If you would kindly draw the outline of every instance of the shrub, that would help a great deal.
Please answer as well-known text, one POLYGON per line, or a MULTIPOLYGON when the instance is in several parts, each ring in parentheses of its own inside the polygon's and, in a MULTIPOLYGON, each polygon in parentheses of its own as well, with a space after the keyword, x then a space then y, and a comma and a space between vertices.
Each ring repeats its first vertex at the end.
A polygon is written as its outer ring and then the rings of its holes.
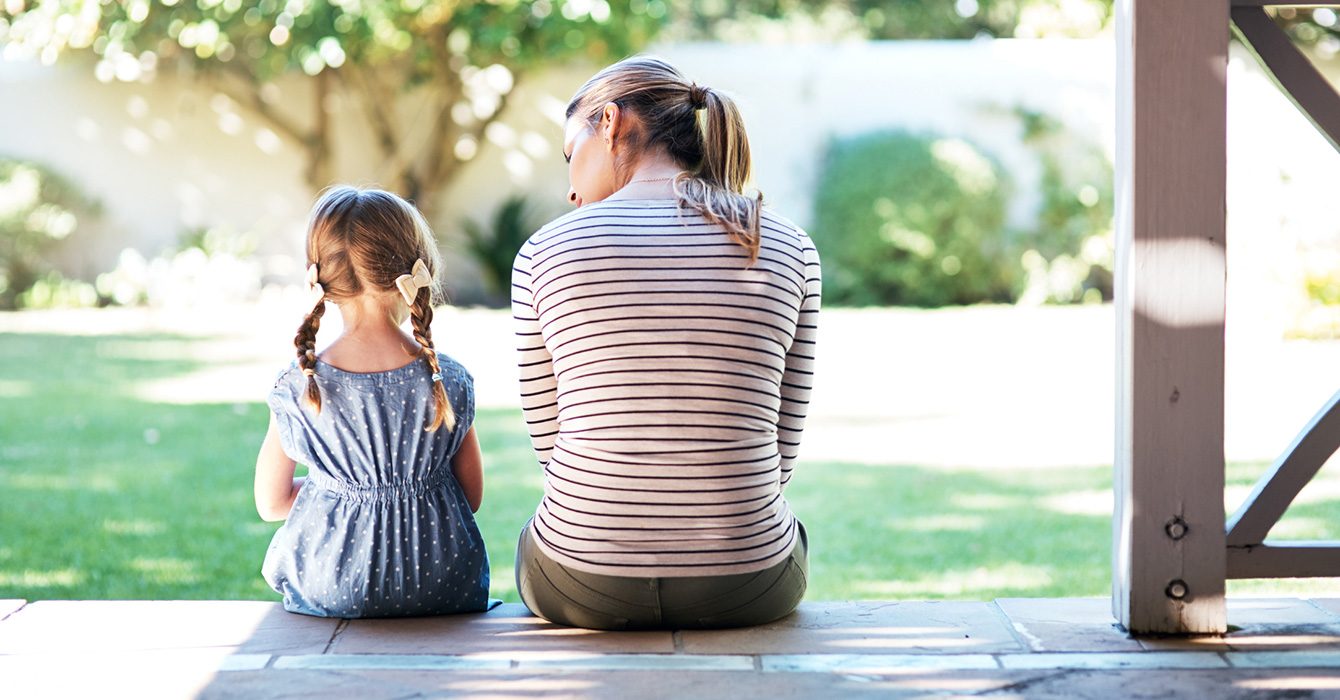
POLYGON ((531 234, 539 228, 533 208, 525 196, 518 194, 506 199, 499 207, 488 225, 483 225, 473 221, 465 221, 462 225, 467 241, 467 250, 483 270, 485 284, 500 300, 510 298, 510 279, 515 257, 531 234))
POLYGON ((1020 259, 1027 272, 1027 280, 1020 303, 1068 303, 1080 301, 1093 302, 1112 299, 1114 255, 1113 218, 1114 206, 1112 165, 1100 148, 1047 115, 1018 108, 1013 111, 1023 125, 1023 141, 1037 156, 1042 167, 1040 190, 1042 200, 1033 229, 1017 233, 1017 245, 1023 252, 1020 259))
POLYGON ((66 285, 47 257, 57 245, 77 230, 81 217, 97 214, 97 204, 85 196, 70 182, 42 166, 0 157, 0 309, 17 309, 27 301, 47 302, 55 296, 51 289, 65 289, 66 285), (26 293, 40 282, 43 288, 35 296, 26 293))
POLYGON ((1011 255, 1004 230, 1009 179, 992 160, 966 141, 894 130, 834 142, 829 147, 816 201, 813 230, 825 265, 824 282, 826 301, 851 305, 902 305, 926 307, 1014 300, 1023 278, 1017 256, 1011 255))

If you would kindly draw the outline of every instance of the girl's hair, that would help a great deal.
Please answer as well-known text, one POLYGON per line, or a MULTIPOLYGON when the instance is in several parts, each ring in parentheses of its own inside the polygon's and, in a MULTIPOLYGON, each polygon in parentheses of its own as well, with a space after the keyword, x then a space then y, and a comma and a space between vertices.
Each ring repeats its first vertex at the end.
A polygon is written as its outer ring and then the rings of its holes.
MULTIPOLYGON (((667 62, 650 56, 632 56, 602 70, 578 90, 567 107, 566 116, 596 124, 606 104, 613 103, 637 117, 629 121, 622 144, 634 155, 652 148, 662 148, 688 171, 676 177, 673 184, 680 204, 725 227, 731 238, 748 250, 750 263, 757 259, 760 243, 760 210, 763 195, 748 196, 743 193, 751 178, 751 158, 743 120, 734 102, 721 91, 695 85, 667 62)), ((616 154, 616 175, 624 178, 630 162, 616 154)))
MULTIPOLYGON (((415 207, 396 195, 385 191, 335 185, 324 192, 315 205, 308 224, 306 243, 307 264, 317 266, 317 282, 323 287, 324 297, 305 317, 295 337, 299 365, 307 376, 306 402, 320 412, 321 394, 315 379, 316 364, 315 339, 327 300, 338 302, 369 291, 400 294, 396 281, 400 276, 410 274, 417 260, 422 260, 433 278, 430 287, 417 289, 414 303, 410 306, 414 339, 421 345, 420 354, 436 376, 442 372, 432 342, 430 325, 433 317, 433 300, 441 290, 436 271, 440 268, 440 256, 430 228, 422 215, 415 207)), ((432 387, 435 415, 426 429, 431 431, 444 424, 451 430, 455 424, 455 416, 440 378, 435 378, 432 387)))

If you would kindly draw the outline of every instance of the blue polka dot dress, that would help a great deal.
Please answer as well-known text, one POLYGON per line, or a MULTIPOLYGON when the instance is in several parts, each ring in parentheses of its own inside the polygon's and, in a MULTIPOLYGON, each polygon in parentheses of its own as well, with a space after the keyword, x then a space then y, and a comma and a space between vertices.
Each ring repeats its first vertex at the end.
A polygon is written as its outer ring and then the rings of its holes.
POLYGON ((486 610, 498 602, 488 599, 489 566, 482 537, 449 462, 475 418, 472 377, 460 364, 439 352, 444 387, 456 414, 456 429, 424 430, 433 413, 430 367, 422 359, 395 370, 372 373, 349 373, 318 361, 315 377, 323 396, 321 414, 301 403, 307 380, 296 363, 280 375, 268 398, 285 452, 310 470, 285 524, 275 533, 263 564, 264 579, 281 594, 287 611, 317 616, 349 618, 415 616, 486 610))

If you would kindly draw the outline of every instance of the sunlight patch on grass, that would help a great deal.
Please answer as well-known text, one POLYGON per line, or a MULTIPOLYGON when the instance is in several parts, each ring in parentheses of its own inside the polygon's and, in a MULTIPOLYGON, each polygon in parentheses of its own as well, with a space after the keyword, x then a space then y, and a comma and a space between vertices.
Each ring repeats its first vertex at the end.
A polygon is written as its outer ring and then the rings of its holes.
POLYGON ((960 494, 954 494, 950 497, 950 501, 955 507, 973 510, 993 510, 1019 508, 1024 505, 1024 500, 1014 495, 991 493, 964 493, 960 494))
POLYGON ((1281 597, 1292 596, 1314 598, 1329 598, 1340 597, 1340 578, 1312 578, 1294 579, 1263 579, 1231 580, 1227 581, 1226 590, 1228 597, 1281 597))
POLYGON ((1277 524, 1272 527, 1268 535, 1268 539, 1291 540, 1302 540, 1329 539, 1335 531, 1334 523, 1322 518, 1312 517, 1290 516, 1286 514, 1277 524))
POLYGON ((130 535, 155 535, 165 531, 165 524, 161 522, 138 520, 119 521, 115 520, 103 520, 103 529, 113 534, 130 535))
POLYGON ((987 525, 987 521, 984 516, 967 514, 951 514, 925 516, 892 520, 889 524, 891 528, 912 532, 971 532, 979 530, 987 525))
POLYGON ((1109 516, 1113 511, 1113 493, 1111 489, 1097 490, 1075 491, 1052 495, 1041 499, 1039 504, 1043 507, 1059 513, 1078 515, 1109 516))
POLYGON ((31 382, 10 380, 0 380, 0 398, 25 398, 33 395, 33 386, 31 382))
POLYGON ((1026 590, 1050 586, 1053 578, 1045 568, 1012 562, 997 567, 981 567, 971 570, 952 570, 913 580, 856 582, 855 588, 864 594, 876 597, 922 597, 929 593, 941 596, 994 597, 1000 595, 1008 595, 1009 590, 1026 590))
POLYGON ((97 357, 112 360, 177 360, 190 357, 199 350, 201 344, 196 340, 138 339, 121 339, 117 340, 100 340, 94 345, 97 357))
POLYGON ((198 582, 199 578, 195 571, 195 566, 193 562, 172 558, 150 558, 140 557, 132 560, 129 567, 142 574, 151 581, 156 583, 179 584, 188 584, 198 582))
POLYGON ((1233 484, 1226 484, 1224 492, 1224 501, 1226 514, 1231 514, 1241 507, 1253 489, 1253 485, 1233 484))
POLYGON ((490 560, 490 596, 502 599, 519 599, 515 583, 515 570, 513 565, 500 565, 490 560))
POLYGON ((1340 501, 1340 478, 1323 470, 1310 482, 1303 488, 1293 502, 1294 505, 1327 503, 1336 501, 1340 501))
POLYGON ((82 582, 84 576, 75 569, 43 571, 25 570, 21 572, 6 572, 0 571, 0 588, 44 588, 72 586, 82 582))

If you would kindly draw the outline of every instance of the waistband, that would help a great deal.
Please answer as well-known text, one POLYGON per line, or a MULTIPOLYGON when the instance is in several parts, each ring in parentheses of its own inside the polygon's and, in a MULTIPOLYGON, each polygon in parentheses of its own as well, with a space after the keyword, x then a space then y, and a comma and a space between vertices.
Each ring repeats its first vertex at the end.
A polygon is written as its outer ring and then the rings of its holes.
POLYGON ((344 498, 360 502, 402 501, 411 498, 419 498, 429 491, 441 486, 447 479, 447 469, 440 469, 426 478, 409 481, 399 481, 376 485, 361 485, 343 481, 315 471, 309 473, 306 484, 328 491, 334 492, 344 498))

